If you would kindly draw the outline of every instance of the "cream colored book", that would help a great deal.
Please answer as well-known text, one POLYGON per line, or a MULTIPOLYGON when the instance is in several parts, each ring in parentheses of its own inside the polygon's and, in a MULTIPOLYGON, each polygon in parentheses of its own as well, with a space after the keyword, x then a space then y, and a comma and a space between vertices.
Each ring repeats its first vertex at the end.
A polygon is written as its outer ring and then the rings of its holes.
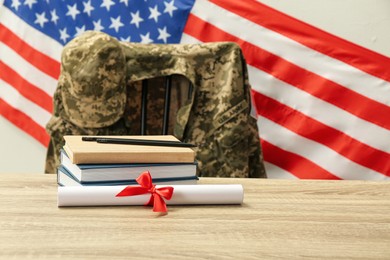
MULTIPOLYGON (((193 163, 195 160, 195 153, 193 149, 188 147, 155 146, 149 145, 118 144, 108 143, 101 143, 94 141, 82 141, 83 136, 69 135, 64 137, 65 143, 64 148, 72 163, 76 164, 105 163, 189 163, 193 163)), ((95 136, 98 138, 111 138, 132 139, 156 141, 167 141, 180 142, 178 139, 171 135, 149 135, 145 136, 95 136)))

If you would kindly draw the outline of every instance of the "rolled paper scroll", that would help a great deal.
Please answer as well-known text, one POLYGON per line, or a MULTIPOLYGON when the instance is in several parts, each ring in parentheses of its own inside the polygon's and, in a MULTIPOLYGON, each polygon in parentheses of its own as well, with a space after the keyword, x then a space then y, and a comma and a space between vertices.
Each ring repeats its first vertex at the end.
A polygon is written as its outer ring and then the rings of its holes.
MULTIPOLYGON (((58 207, 69 206, 103 206, 126 205, 144 205, 150 200, 150 194, 145 194, 133 196, 117 197, 115 196, 123 190, 126 186, 119 185, 121 186, 68 186, 58 187, 58 207)), ((203 204, 242 204, 243 200, 243 187, 239 184, 198 184, 194 185, 170 185, 168 186, 174 188, 174 192, 172 198, 166 201, 166 205, 189 205, 194 204, 198 205, 203 204)), ((165 187, 168 185, 156 185, 156 188, 165 187)))

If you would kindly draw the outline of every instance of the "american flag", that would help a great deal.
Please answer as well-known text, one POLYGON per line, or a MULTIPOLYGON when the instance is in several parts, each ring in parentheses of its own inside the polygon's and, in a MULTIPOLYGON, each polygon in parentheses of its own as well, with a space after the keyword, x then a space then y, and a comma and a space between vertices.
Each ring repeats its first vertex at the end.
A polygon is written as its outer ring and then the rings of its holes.
POLYGON ((188 43, 222 41, 233 41, 240 44, 248 64, 254 108, 257 113, 258 123, 268 178, 337 179, 372 179, 381 180, 390 178, 390 85, 390 58, 379 54, 337 37, 291 17, 254 0, 196 0, 117 0, 86 0, 82 1, 68 0, 5 0, 0 10, 0 114, 46 146, 49 138, 44 128, 52 113, 52 96, 55 89, 60 67, 59 59, 63 45, 86 30, 96 30, 105 32, 123 41, 150 43, 188 43))

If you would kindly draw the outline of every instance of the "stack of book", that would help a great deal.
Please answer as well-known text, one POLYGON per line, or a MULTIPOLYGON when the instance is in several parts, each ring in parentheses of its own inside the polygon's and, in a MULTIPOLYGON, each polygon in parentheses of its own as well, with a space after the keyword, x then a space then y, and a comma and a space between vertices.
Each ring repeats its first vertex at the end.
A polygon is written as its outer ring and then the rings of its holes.
POLYGON ((195 158, 195 152, 189 145, 182 143, 176 138, 170 135, 163 135, 159 136, 111 136, 92 137, 74 136, 64 136, 65 144, 61 153, 61 164, 58 169, 57 179, 60 186, 116 185, 138 185, 136 178, 145 171, 149 171, 152 177, 154 184, 196 184, 198 179, 197 176, 197 164, 195 158))

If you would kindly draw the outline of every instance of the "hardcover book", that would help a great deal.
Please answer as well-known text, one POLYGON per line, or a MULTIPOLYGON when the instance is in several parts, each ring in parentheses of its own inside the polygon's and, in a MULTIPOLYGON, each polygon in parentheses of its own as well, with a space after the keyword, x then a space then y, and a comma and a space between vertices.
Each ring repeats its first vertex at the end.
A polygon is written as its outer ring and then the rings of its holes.
MULTIPOLYGON (((124 180, 120 181, 116 180, 109 181, 87 182, 82 183, 74 176, 62 165, 58 168, 57 177, 57 182, 59 186, 106 186, 129 185, 140 185, 134 180, 124 180)), ((188 184, 192 185, 197 184, 199 178, 196 176, 190 176, 184 177, 178 176, 180 177, 166 178, 157 178, 153 179, 153 183, 159 185, 188 185, 188 184)))
MULTIPOLYGON (((118 144, 108 143, 102 143, 91 141, 83 141, 81 136, 67 135, 69 136, 64 136, 65 144, 63 148, 69 157, 72 163, 76 164, 121 163, 193 163, 195 160, 195 154, 194 150, 188 147, 155 146, 151 145, 118 144)), ((180 142, 178 139, 171 135, 146 135, 144 136, 120 136, 121 139, 135 139, 155 141, 167 141, 180 142)), ((102 136, 100 137, 115 138, 119 136, 102 136)))
POLYGON ((73 164, 64 150, 61 150, 61 165, 67 169, 74 177, 78 181, 82 183, 87 182, 99 182, 135 180, 142 172, 149 171, 153 179, 155 179, 185 177, 192 177, 196 176, 197 170, 197 165, 195 162, 189 163, 141 163, 125 164, 121 163, 115 164, 73 164))

